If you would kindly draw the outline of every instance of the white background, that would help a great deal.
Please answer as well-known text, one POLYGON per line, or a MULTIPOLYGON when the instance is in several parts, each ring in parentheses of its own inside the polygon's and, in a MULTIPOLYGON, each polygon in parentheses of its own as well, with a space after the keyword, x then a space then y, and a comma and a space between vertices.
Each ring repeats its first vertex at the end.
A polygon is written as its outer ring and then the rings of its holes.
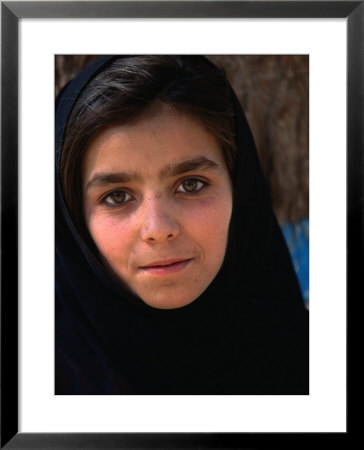
POLYGON ((346 153, 346 20, 252 20, 232 19, 196 20, 57 20, 21 19, 20 24, 20 150, 20 348, 20 432, 173 432, 325 432, 346 430, 346 153), (310 54, 310 355, 310 396, 54 396, 54 389, 54 54, 110 54, 114 53, 194 54, 310 54))

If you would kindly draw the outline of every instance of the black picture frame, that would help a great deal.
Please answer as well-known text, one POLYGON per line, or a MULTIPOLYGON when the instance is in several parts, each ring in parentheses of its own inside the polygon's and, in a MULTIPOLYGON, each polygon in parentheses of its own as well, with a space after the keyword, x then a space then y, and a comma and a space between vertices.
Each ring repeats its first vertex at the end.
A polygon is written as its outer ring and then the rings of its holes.
MULTIPOLYGON (((347 302, 360 292, 360 283, 363 270, 363 228, 364 210, 363 205, 364 93, 364 1, 150 1, 95 1, 91 2, 1 1, 1 8, 1 444, 1 448, 12 449, 56 449, 193 448, 252 448, 277 446, 295 448, 307 444, 312 434, 248 433, 18 433, 18 219, 18 21, 22 18, 242 18, 347 18, 347 239, 347 302)), ((326 434, 314 433, 315 445, 325 442, 326 434)), ((335 442, 349 438, 349 425, 346 433, 336 433, 335 442)))

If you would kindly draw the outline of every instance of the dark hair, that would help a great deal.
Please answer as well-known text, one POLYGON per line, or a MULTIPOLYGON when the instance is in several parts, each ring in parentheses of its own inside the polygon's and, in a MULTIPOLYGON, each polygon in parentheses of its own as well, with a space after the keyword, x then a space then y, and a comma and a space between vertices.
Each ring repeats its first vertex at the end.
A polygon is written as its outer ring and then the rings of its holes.
POLYGON ((69 118, 65 133, 60 166, 60 172, 63 194, 70 214, 80 232, 88 234, 84 224, 82 209, 82 195, 81 166, 84 153, 92 139, 105 129, 113 125, 128 123, 136 120, 157 102, 161 102, 183 111, 190 113, 200 119, 202 123, 220 142, 230 174, 233 176, 236 150, 235 137, 235 121, 232 94, 224 72, 215 66, 205 58, 200 56, 155 56, 149 55, 121 57, 116 59, 96 76, 86 87, 75 104, 69 118))

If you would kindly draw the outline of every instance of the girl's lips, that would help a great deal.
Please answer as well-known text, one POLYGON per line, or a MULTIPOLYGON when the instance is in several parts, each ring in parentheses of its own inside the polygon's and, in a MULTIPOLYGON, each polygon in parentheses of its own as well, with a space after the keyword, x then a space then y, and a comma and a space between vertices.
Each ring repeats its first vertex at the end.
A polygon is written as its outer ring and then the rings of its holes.
POLYGON ((153 263, 152 265, 141 267, 141 270, 149 274, 154 275, 165 275, 174 273, 178 272, 186 267, 193 259, 187 259, 185 260, 181 260, 173 262, 163 262, 153 263))

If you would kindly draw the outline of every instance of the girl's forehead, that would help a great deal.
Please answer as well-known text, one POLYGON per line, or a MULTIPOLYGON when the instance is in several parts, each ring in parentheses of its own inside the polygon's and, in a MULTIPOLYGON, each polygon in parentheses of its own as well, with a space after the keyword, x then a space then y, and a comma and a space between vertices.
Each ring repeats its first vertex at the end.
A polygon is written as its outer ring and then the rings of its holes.
POLYGON ((173 171, 173 167, 182 163, 188 164, 188 161, 206 161, 210 160, 216 164, 223 164, 223 155, 221 147, 216 138, 203 126, 199 120, 190 115, 174 110, 163 110, 152 115, 147 116, 134 123, 113 126, 105 130, 94 139, 87 148, 83 163, 84 172, 90 172, 107 170, 111 167, 127 170, 136 169, 146 172, 150 171, 164 174, 173 171))
POLYGON ((216 138, 206 128, 198 117, 184 111, 169 106, 161 103, 159 109, 153 108, 145 112, 135 120, 118 125, 118 124, 108 127, 97 136, 95 140, 106 140, 111 141, 113 137, 118 139, 123 138, 127 144, 128 140, 132 145, 134 140, 151 140, 160 136, 165 140, 168 138, 173 139, 176 135, 181 143, 187 143, 192 139, 207 139, 211 140, 216 138))

